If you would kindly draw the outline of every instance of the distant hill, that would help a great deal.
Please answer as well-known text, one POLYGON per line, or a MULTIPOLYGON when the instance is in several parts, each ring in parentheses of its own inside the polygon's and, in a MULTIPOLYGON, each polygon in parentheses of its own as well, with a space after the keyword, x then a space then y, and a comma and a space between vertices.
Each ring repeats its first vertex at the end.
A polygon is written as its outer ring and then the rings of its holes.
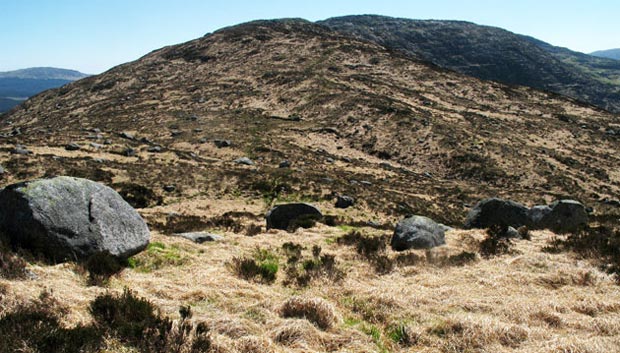
POLYGON ((599 58, 553 46, 537 39, 513 33, 503 29, 459 21, 431 20, 414 20, 371 15, 330 18, 320 23, 340 32, 378 43, 389 48, 405 51, 409 54, 448 69, 483 79, 496 81, 513 85, 521 85, 550 91, 593 104, 613 112, 620 112, 620 62, 605 58, 599 58))
POLYGON ((45 90, 62 86, 70 82, 89 76, 89 75, 73 70, 44 67, 30 68, 6 72, 0 72, 0 113, 9 110, 26 99, 45 90))
POLYGON ((620 48, 616 49, 613 49, 596 51, 591 53, 590 55, 598 57, 620 60, 620 48))

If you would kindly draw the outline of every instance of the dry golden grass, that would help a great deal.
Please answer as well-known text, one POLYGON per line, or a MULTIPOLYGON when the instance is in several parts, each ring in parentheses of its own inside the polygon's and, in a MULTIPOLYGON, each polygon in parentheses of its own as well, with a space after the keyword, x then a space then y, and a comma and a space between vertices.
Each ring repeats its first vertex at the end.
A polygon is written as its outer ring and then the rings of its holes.
MULTIPOLYGON (((96 296, 107 291, 120 292, 126 287, 151 301, 167 315, 176 318, 179 305, 191 305, 194 320, 207 322, 213 339, 213 350, 219 352, 556 352, 612 352, 620 349, 620 289, 613 279, 589 263, 567 253, 551 254, 541 251, 553 235, 546 231, 532 232, 532 241, 516 241, 516 253, 484 260, 479 257, 462 266, 436 260, 465 251, 472 251, 485 234, 481 231, 452 231, 447 234, 447 245, 428 251, 413 251, 421 260, 414 266, 396 266, 389 274, 377 275, 371 265, 350 246, 337 244, 333 239, 346 233, 339 228, 319 225, 313 228, 292 233, 274 230, 251 237, 226 232, 224 241, 199 245, 179 238, 165 236, 155 232, 152 240, 177 251, 184 261, 161 266, 148 274, 129 268, 110 280, 107 288, 89 286, 86 274, 70 263, 51 266, 32 264, 28 268, 38 276, 33 280, 0 280, 0 286, 7 293, 1 296, 0 311, 6 312, 26 302, 34 301, 41 291, 47 291, 63 305, 69 307, 66 325, 90 322, 87 306, 96 296), (325 278, 314 279, 307 287, 284 286, 285 255, 280 250, 283 242, 297 242, 309 250, 314 244, 336 257, 337 265, 347 274, 341 282, 333 282, 325 278), (264 284, 238 279, 225 264, 234 256, 251 255, 256 246, 280 255, 281 268, 274 284, 264 284)), ((132 352, 118 342, 107 340, 107 352, 132 352)), ((381 234, 379 230, 361 228, 362 233, 381 234)), ((397 254, 388 249, 386 256, 393 259, 397 254)), ((146 251, 138 256, 153 256, 146 251)))

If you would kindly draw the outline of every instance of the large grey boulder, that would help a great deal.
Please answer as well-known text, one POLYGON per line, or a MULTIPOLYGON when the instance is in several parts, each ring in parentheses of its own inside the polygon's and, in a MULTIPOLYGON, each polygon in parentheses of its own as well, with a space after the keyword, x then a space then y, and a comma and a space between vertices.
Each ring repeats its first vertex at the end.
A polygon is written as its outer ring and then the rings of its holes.
POLYGON ((293 203, 289 204, 284 204, 276 206, 269 211, 266 215, 266 229, 278 229, 287 230, 298 220, 304 218, 317 220, 323 217, 319 209, 312 205, 305 203, 293 203))
POLYGON ((36 180, 10 185, 0 191, 0 231, 14 244, 46 255, 48 259, 55 262, 84 259, 97 252, 107 252, 119 258, 126 258, 141 251, 148 245, 150 236, 148 227, 139 214, 114 190, 104 185, 85 179, 62 176, 53 178, 36 180))
POLYGON ((495 225, 510 226, 516 228, 529 224, 528 212, 528 208, 523 205, 513 201, 496 198, 489 198, 481 201, 470 210, 464 225, 465 229, 478 228, 488 228, 495 225))
POLYGON ((397 225, 391 240, 391 246, 393 250, 400 251, 411 249, 428 249, 445 244, 445 228, 429 218, 421 216, 413 216, 400 221, 397 225))
POLYGON ((584 205, 577 201, 571 200, 559 200, 548 206, 534 206, 530 211, 530 215, 532 223, 530 228, 535 229, 549 229, 557 233, 570 233, 575 232, 585 227, 588 223, 588 214, 584 205), (533 210, 536 208, 542 211, 533 212, 533 210))

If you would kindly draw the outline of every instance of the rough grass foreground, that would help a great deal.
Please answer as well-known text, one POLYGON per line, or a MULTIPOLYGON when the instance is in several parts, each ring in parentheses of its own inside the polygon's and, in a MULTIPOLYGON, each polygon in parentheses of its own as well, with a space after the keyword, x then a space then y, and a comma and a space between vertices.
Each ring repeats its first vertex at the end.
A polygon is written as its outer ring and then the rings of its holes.
MULTIPOLYGON (((293 233, 273 231, 252 236, 227 232, 224 241, 199 245, 184 240, 155 233, 151 249, 136 256, 127 268, 103 282, 93 283, 82 268, 74 264, 45 265, 25 258, 29 276, 3 276, 0 280, 0 322, 1 352, 317 352, 620 352, 620 288, 614 278, 588 259, 569 250, 547 251, 559 239, 550 232, 531 232, 531 240, 512 241, 510 251, 482 257, 480 245, 486 237, 485 231, 452 231, 447 234, 447 246, 427 251, 394 252, 378 243, 386 231, 357 227, 353 236, 348 229, 318 225, 310 229, 300 229, 293 233), (252 259, 258 264, 269 263, 269 280, 238 274, 234 268, 235 259, 252 259), (322 256, 328 256, 330 267, 300 283, 290 280, 327 261, 322 256), (377 258, 392 265, 377 268, 377 258)), ((7 273, 14 273, 21 261, 16 260, 7 273)), ((19 254, 8 254, 3 259, 14 259, 19 254)))

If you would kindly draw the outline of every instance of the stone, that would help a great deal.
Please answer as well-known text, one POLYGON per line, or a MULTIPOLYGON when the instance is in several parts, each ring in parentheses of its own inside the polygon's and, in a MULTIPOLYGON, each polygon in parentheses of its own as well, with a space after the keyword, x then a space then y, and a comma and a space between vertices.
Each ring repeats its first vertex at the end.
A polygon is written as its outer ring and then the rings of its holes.
POLYGON ((301 218, 310 218, 321 219, 323 216, 319 209, 312 205, 305 203, 292 203, 290 204, 284 204, 273 207, 266 215, 266 226, 267 230, 272 229, 277 229, 288 230, 290 226, 292 226, 295 221, 301 218))
POLYGON ((44 255, 54 263, 69 260, 83 260, 96 253, 106 252, 119 258, 127 258, 143 250, 148 245, 150 237, 149 229, 140 215, 114 190, 102 184, 85 179, 63 176, 54 178, 34 180, 10 185, 0 191, 0 230, 9 237, 9 241, 14 245, 23 247, 44 255))
POLYGON ((118 135, 122 138, 123 138, 131 140, 135 140, 135 136, 133 134, 125 132, 122 132, 118 135))
POLYGON ((17 144, 14 149, 11 150, 11 153, 13 154, 24 155, 28 155, 33 153, 24 146, 19 144, 17 144))
POLYGON ((464 227, 465 229, 478 228, 488 228, 494 225, 511 226, 515 228, 530 224, 528 216, 528 208, 518 203, 509 200, 505 200, 497 198, 489 198, 481 201, 472 208, 468 214, 464 227))
POLYGON ((0 175, 2 175, 6 173, 6 171, 2 165, 0 165, 0 175))
POLYGON ((175 137, 179 136, 183 134, 183 131, 179 130, 173 130, 170 132, 171 136, 171 137, 175 137))
POLYGON ((93 142, 89 143, 89 146, 96 149, 99 149, 104 147, 104 145, 93 142))
POLYGON ((246 157, 243 157, 239 158, 234 160, 234 161, 236 164, 249 165, 251 165, 250 166, 255 164, 253 161, 246 157))
POLYGON ((148 148, 147 151, 153 153, 158 153, 162 152, 162 148, 159 146, 152 146, 148 148))
POLYGON ((222 236, 205 232, 191 232, 187 233, 177 233, 173 235, 178 236, 192 241, 199 244, 206 242, 210 242, 222 240, 223 238, 222 236))
POLYGON ((133 157, 136 156, 136 150, 130 147, 129 147, 125 149, 124 149, 122 154, 125 156, 129 157, 133 157))
POLYGON ((230 140, 216 139, 214 141, 215 146, 219 148, 229 147, 233 144, 232 143, 230 140))
POLYGON ((278 167, 281 168, 290 168, 291 164, 291 162, 287 160, 284 160, 280 162, 278 167))
POLYGON ((536 220, 532 219, 533 223, 530 228, 533 229, 549 229, 557 233, 572 233, 584 228, 588 223, 588 214, 584 205, 577 201, 573 200, 559 200, 546 207, 540 218, 536 220))
POLYGON ((438 223, 427 217, 417 215, 404 219, 398 222, 391 240, 391 246, 394 251, 403 251, 409 249, 430 249, 445 244, 445 231, 438 223))
POLYGON ((336 208, 341 208, 345 209, 349 207, 354 205, 355 201, 356 200, 352 197, 344 195, 338 195, 337 198, 335 205, 336 208))
POLYGON ((71 143, 67 145, 66 144, 65 149, 68 151, 72 151, 79 150, 80 148, 80 146, 76 143, 71 143))
POLYGON ((172 192, 176 190, 176 186, 174 185, 166 185, 163 187, 164 191, 168 192, 172 192))

